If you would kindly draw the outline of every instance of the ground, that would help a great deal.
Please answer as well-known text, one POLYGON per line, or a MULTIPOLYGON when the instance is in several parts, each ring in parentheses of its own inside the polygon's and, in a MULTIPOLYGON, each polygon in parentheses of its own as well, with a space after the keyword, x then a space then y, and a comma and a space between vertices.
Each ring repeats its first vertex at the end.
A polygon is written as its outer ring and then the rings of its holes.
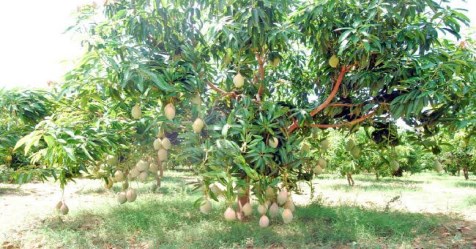
POLYGON ((115 201, 115 193, 121 189, 118 183, 112 190, 105 190, 100 180, 80 179, 66 187, 64 196, 71 213, 65 217, 56 213, 54 207, 62 195, 57 184, 52 182, 25 184, 21 186, 0 184, 0 244, 5 248, 204 248, 363 248, 371 247, 400 248, 476 248, 476 180, 465 181, 462 177, 447 176, 429 173, 377 181, 370 175, 355 176, 356 186, 348 187, 345 179, 332 175, 323 175, 313 181, 314 194, 312 199, 309 185, 302 183, 300 193, 292 195, 297 207, 292 224, 284 225, 280 218, 271 218, 271 227, 264 229, 258 227, 258 215, 244 222, 225 222, 221 215, 225 208, 222 202, 213 204, 214 212, 203 216, 193 204, 200 194, 192 191, 194 176, 186 172, 168 171, 160 189, 152 191, 152 182, 147 184, 135 183, 131 185, 139 190, 137 202, 120 205, 115 201))

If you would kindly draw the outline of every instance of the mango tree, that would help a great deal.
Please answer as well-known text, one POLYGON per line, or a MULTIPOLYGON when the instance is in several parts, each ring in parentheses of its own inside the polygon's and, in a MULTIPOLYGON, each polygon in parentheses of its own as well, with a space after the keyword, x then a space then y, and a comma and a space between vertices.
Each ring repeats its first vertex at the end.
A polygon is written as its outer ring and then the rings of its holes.
POLYGON ((465 179, 468 180, 470 172, 476 172, 476 153, 474 135, 475 129, 462 129, 455 133, 446 129, 441 131, 438 137, 439 142, 442 146, 441 151, 438 156, 441 162, 441 167, 444 166, 446 171, 453 175, 458 174, 462 171, 465 179))
MULTIPOLYGON (((199 185, 204 192, 201 208, 202 212, 209 212, 209 198, 225 197, 228 207, 224 218, 231 220, 249 215, 251 192, 258 198, 262 226, 270 225, 266 212, 274 216, 281 205, 285 222, 291 221, 293 205, 289 195, 300 179, 311 180, 314 167, 305 162, 311 157, 301 142, 311 136, 311 128, 327 128, 350 129, 356 125, 371 126, 394 123, 401 117, 410 125, 425 127, 430 130, 440 121, 463 113, 471 92, 467 91, 475 77, 474 43, 470 40, 461 43, 442 40, 442 34, 448 34, 460 39, 460 25, 470 22, 465 15, 435 1, 346 0, 338 1, 283 1, 279 0, 231 1, 212 0, 182 1, 118 0, 106 1, 105 5, 86 5, 79 10, 77 23, 69 29, 80 33, 87 51, 74 74, 69 74, 63 88, 71 90, 81 104, 98 94, 109 100, 129 106, 132 112, 128 118, 156 124, 148 131, 157 134, 158 161, 167 161, 169 152, 161 143, 165 137, 181 152, 176 157, 179 161, 194 165, 202 177, 199 185), (232 208, 238 197, 237 211, 232 208)), ((101 119, 105 113, 89 109, 101 119)))
POLYGON ((34 130, 37 123, 54 112, 56 105, 53 94, 43 90, 0 89, 0 181, 21 183, 26 182, 32 179, 46 179, 46 177, 51 176, 51 170, 42 168, 34 164, 30 164, 29 159, 22 153, 14 150, 15 145, 19 139, 34 130))

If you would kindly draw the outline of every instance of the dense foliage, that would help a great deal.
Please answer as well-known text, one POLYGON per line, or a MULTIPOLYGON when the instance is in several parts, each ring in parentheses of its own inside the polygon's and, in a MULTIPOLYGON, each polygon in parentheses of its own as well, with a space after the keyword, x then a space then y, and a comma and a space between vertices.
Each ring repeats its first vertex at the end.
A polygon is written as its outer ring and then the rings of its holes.
POLYGON ((22 153, 14 150, 15 145, 19 139, 34 130, 36 124, 48 116, 52 114, 55 109, 56 103, 52 94, 46 91, 38 90, 4 90, 0 89, 0 165, 4 165, 0 169, 0 180, 7 181, 12 180, 20 183, 28 181, 34 177, 44 178, 48 176, 50 172, 49 170, 44 171, 41 167, 36 167, 39 165, 30 164, 30 160, 22 153))

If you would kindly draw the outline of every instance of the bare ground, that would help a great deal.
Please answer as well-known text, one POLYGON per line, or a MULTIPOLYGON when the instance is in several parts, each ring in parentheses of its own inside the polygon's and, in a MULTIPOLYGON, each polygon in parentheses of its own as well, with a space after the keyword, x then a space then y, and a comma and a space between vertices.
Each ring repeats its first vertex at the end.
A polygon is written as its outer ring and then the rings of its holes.
MULTIPOLYGON (((57 215, 55 208, 56 204, 61 200, 62 192, 58 183, 49 182, 43 183, 31 183, 20 185, 22 186, 7 184, 0 184, 0 209, 1 213, 0 220, 0 242, 10 241, 18 239, 22 234, 33 226, 40 224, 48 218, 57 215)), ((65 188, 64 197, 70 210, 76 210, 90 208, 95 205, 100 205, 111 201, 113 194, 102 189, 102 182, 98 180, 82 179, 78 179, 75 183, 71 183, 65 188)))

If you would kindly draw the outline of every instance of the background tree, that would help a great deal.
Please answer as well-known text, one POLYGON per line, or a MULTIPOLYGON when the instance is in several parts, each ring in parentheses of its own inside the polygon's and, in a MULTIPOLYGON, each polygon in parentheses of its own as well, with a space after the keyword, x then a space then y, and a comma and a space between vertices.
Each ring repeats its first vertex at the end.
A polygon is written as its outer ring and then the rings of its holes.
POLYGON ((453 175, 457 174, 459 175, 462 170, 465 179, 468 180, 469 178, 469 172, 476 172, 476 162, 475 157, 476 153, 474 144, 473 133, 472 135, 473 130, 463 129, 456 133, 452 133, 447 130, 442 130, 437 138, 441 141, 441 151, 438 155, 440 160, 442 164, 441 167, 444 167, 445 171, 450 173, 453 175))
POLYGON ((51 175, 51 171, 42 169, 33 164, 30 164, 29 160, 23 153, 14 151, 15 143, 22 137, 34 130, 36 124, 46 117, 53 113, 57 104, 52 94, 46 91, 40 90, 28 90, 24 91, 18 90, 10 90, 0 89, 0 166, 0 181, 12 181, 22 183, 35 178, 43 179, 51 175))

